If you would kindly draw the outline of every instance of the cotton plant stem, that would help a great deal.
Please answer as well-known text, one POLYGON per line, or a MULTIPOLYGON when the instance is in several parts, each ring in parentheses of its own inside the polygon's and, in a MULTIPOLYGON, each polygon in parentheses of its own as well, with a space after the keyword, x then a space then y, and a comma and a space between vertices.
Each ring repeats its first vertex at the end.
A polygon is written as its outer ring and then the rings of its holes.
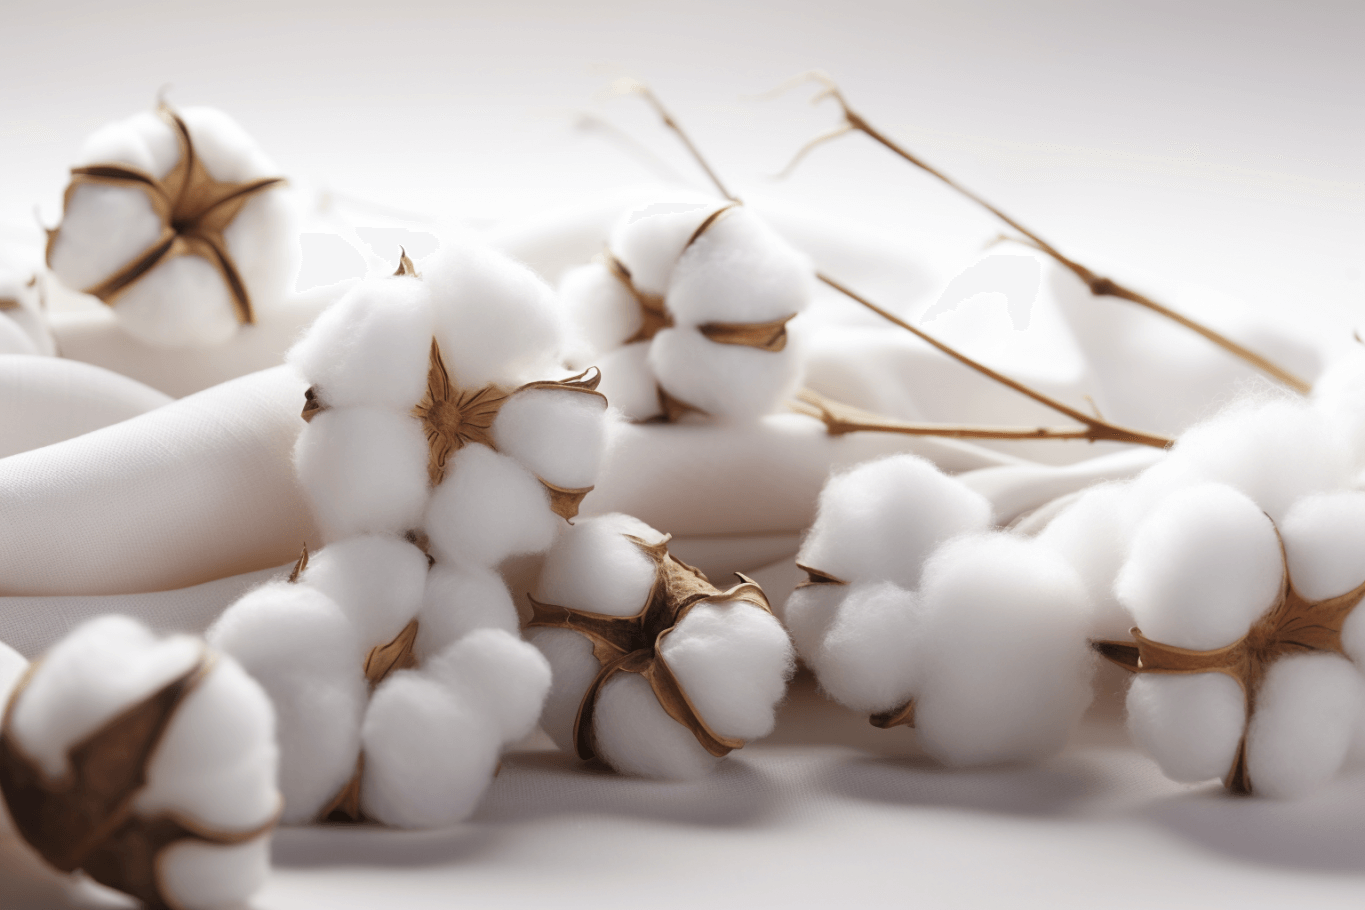
POLYGON ((860 132, 986 210, 1026 239, 1028 244, 1051 258, 1085 283, 1092 295, 1115 297, 1148 309, 1198 334, 1230 354, 1302 394, 1310 393, 1311 385, 1273 362, 1216 331, 1171 309, 1149 297, 1095 272, 1064 254, 1037 234, 988 201, 920 158, 878 129, 850 106, 837 84, 827 74, 817 71, 800 76, 777 91, 781 91, 800 82, 815 81, 824 88, 813 100, 813 104, 831 98, 839 105, 845 123, 838 128, 814 139, 801 148, 780 174, 787 175, 815 148, 849 133, 860 132))

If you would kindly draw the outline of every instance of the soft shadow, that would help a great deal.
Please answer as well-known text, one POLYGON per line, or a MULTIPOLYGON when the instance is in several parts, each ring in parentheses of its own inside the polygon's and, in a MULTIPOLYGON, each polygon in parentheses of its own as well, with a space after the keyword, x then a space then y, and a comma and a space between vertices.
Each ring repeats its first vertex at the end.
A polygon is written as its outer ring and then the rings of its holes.
POLYGON ((466 859, 486 849, 494 837, 494 833, 468 824, 432 831, 416 831, 395 829, 373 824, 356 825, 323 825, 279 828, 275 834, 272 846, 272 864, 279 866, 292 867, 371 866, 394 867, 416 867, 445 864, 466 859))
POLYGON ((99 886, 81 874, 66 875, 49 867, 24 845, 12 839, 0 837, 0 906, 7 910, 122 910, 138 906, 133 899, 99 886))

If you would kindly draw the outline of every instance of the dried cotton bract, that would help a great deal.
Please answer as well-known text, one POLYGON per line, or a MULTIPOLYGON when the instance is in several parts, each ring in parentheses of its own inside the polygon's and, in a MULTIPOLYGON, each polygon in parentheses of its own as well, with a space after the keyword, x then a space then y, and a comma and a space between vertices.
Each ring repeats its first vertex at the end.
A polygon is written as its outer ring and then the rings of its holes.
POLYGON ((26 671, 11 693, 0 738, 0 784, 14 827, 49 864, 66 873, 81 869, 97 881, 134 896, 150 908, 223 908, 239 906, 261 886, 269 870, 269 839, 279 811, 273 714, 267 696, 234 661, 207 649, 202 641, 184 635, 159 639, 129 618, 110 616, 82 625, 26 671))
POLYGON ((719 591, 699 572, 667 554, 668 538, 633 517, 612 514, 582 520, 564 532, 547 556, 534 597, 528 638, 550 659, 554 681, 541 723, 558 745, 585 760, 597 757, 621 772, 660 778, 691 778, 708 772, 722 756, 772 731, 775 710, 792 671, 793 655, 786 633, 771 614, 763 591, 747 579, 727 591, 719 591))
POLYGON ((799 337, 788 332, 788 322, 806 307, 812 295, 813 273, 810 264, 749 209, 733 202, 654 203, 631 212, 616 226, 601 260, 567 273, 560 290, 585 349, 584 357, 602 367, 607 397, 632 420, 675 419, 690 411, 729 419, 752 419, 768 413, 797 388, 802 370, 799 337))
POLYGON ((163 105, 157 111, 142 113, 104 127, 88 138, 65 194, 62 224, 48 234, 47 263, 63 283, 111 305, 125 330, 146 343, 168 347, 217 344, 233 336, 239 325, 253 323, 256 308, 274 304, 288 292, 297 256, 292 214, 278 187, 283 183, 271 162, 233 119, 211 108, 188 108, 178 113, 163 105))
POLYGON ((1011 534, 990 531, 991 510, 987 500, 917 456, 903 455, 865 464, 831 478, 820 497, 818 516, 797 557, 810 577, 787 600, 783 615, 800 653, 830 697, 852 709, 869 713, 876 727, 913 726, 925 751, 949 765, 965 765, 1040 759, 1060 750, 1089 702, 1092 663, 1086 647, 1088 608, 1084 588, 1073 570, 1047 547, 1011 534))

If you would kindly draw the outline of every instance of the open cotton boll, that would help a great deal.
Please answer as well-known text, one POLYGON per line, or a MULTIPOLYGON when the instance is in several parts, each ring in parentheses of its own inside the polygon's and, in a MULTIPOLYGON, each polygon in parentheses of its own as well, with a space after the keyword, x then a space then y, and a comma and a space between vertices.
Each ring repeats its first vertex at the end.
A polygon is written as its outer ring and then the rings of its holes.
POLYGON ((426 554, 411 543, 388 536, 364 535, 331 543, 316 554, 301 575, 300 581, 329 597, 348 618, 362 643, 377 644, 391 641, 421 609, 426 588, 429 564, 426 554))
POLYGON ((494 250, 470 244, 448 245, 421 262, 421 277, 430 290, 435 309, 435 335, 453 379, 461 388, 476 389, 490 384, 514 387, 554 372, 563 341, 563 329, 552 290, 527 267, 494 250))
POLYGON ((1344 658, 1330 654, 1298 654, 1284 657, 1271 664, 1257 693, 1256 706, 1247 730, 1247 770, 1257 793, 1275 797, 1290 797, 1305 794, 1334 776, 1343 765, 1360 708, 1359 672, 1344 658))
POLYGON ((372 408, 341 408, 320 412, 301 430, 295 450, 295 467, 324 539, 331 541, 359 534, 378 532, 398 534, 419 526, 428 498, 428 447, 421 423, 408 415, 372 408))
POLYGON ((879 713, 898 708, 909 701, 921 678, 922 650, 927 622, 923 600, 914 592, 900 587, 893 582, 863 582, 847 586, 812 585, 801 590, 826 594, 839 587, 848 592, 818 643, 803 653, 815 672, 823 690, 841 704, 862 713, 879 713))
POLYGON ((619 772, 644 777, 669 780, 693 780, 711 772, 720 760, 707 752, 688 729, 674 720, 664 711, 649 684, 639 674, 623 673, 614 677, 604 685, 596 703, 593 736, 597 750, 606 763, 619 772))
POLYGON ((770 734, 775 720, 775 709, 794 670, 794 656, 788 636, 774 616, 748 603, 734 601, 705 603, 694 606, 661 644, 659 651, 702 718, 720 736, 751 740, 770 734))
POLYGON ((788 598, 779 614, 798 652, 808 664, 812 661, 836 616, 838 608, 850 591, 850 585, 811 584, 797 587, 788 598))
POLYGON ((518 615, 511 596, 499 573, 487 568, 454 564, 437 564, 428 573, 423 605, 418 615, 419 629, 415 645, 415 652, 420 662, 424 662, 451 644, 478 629, 497 629, 515 634, 518 629, 518 615))
POLYGON ((636 537, 651 545, 661 542, 664 536, 638 519, 620 513, 585 518, 562 530, 553 548, 547 553, 535 591, 535 598, 541 602, 613 616, 631 616, 643 609, 655 582, 657 566, 628 536, 636 537))
POLYGON ((1290 574, 1295 590, 1310 601, 1324 600, 1349 592, 1365 581, 1365 492, 1347 491, 1307 496, 1297 501, 1279 526, 1290 574))
POLYGON ((635 287, 645 293, 662 296, 667 292, 674 269, 689 240, 708 218, 727 203, 701 197, 694 197, 646 205, 627 213, 612 231, 608 246, 628 270, 635 287))
POLYGON ((603 417, 607 402, 600 397, 567 390, 547 389, 530 389, 512 395, 500 409, 493 425, 493 439, 499 452, 516 460, 542 480, 563 488, 576 489, 592 486, 596 479, 605 446, 606 424, 603 417))
POLYGON ((750 323, 766 322, 800 313, 809 304, 813 291, 813 269, 808 259, 784 241, 757 214, 741 205, 728 210, 683 252, 673 272, 667 295, 668 310, 683 324, 698 325, 711 322, 750 323))
POLYGON ((583 696, 600 670, 600 664, 593 653, 591 642, 583 635, 566 629, 550 628, 528 629, 527 638, 545 657, 551 668, 552 686, 544 702, 540 725, 562 751, 573 754, 575 750, 574 725, 583 696))
POLYGON ((560 519, 551 511, 548 494, 538 480, 520 466, 481 444, 466 445, 448 462, 446 477, 432 494, 424 522, 437 560, 493 566, 510 556, 538 552, 551 546, 560 519))
POLYGON ((503 744, 514 742, 530 733, 535 726, 551 682, 551 666, 541 652, 512 633, 497 629, 483 629, 472 632, 435 657, 424 669, 431 677, 454 689, 483 711, 497 726, 503 744))
POLYGON ((495 771, 501 742, 498 723, 470 698, 422 672, 404 670, 393 674, 375 690, 363 727, 364 767, 361 786, 361 806, 365 815, 384 824, 408 828, 435 828, 454 824, 471 813, 495 771))
POLYGON ((715 343, 695 330, 679 327, 659 331, 649 349, 648 362, 659 382, 672 396, 713 416, 740 420, 757 418, 771 412, 777 404, 794 393, 801 380, 803 365, 798 334, 789 334, 787 346, 779 353, 741 345, 715 343))
POLYGON ((387 407, 407 412, 426 390, 429 354, 434 324, 429 287, 417 278, 368 278, 320 314, 303 338, 289 352, 286 358, 314 387, 320 399, 330 407, 363 406, 387 407))
POLYGON ((596 360, 603 377, 598 389, 608 400, 612 408, 618 410, 628 419, 635 422, 644 422, 662 414, 656 379, 649 361, 652 345, 647 342, 638 342, 610 351, 596 360))
POLYGON ((926 568, 921 593, 930 627, 920 650, 924 661, 915 710, 916 737, 928 753, 950 765, 973 765, 1004 761, 1037 760, 1060 751, 1091 700, 1090 682, 1094 664, 1087 640, 1088 612, 1083 585, 1066 562, 1040 543, 998 532, 960 537, 939 549, 926 568))
POLYGON ((1126 557, 1130 530, 1124 513, 1127 485, 1110 483, 1091 488, 1054 518, 1038 535, 1037 540, 1057 553, 1071 565, 1085 587, 1088 601, 1092 609, 1091 634, 1097 638, 1124 638, 1133 624, 1132 618, 1119 603, 1113 591, 1115 581, 1126 557))
POLYGON ((1245 697, 1239 684, 1227 675, 1217 672, 1188 675, 1141 674, 1131 681, 1126 700, 1129 731, 1136 745, 1155 760, 1168 777, 1181 782, 1197 782, 1225 776, 1231 768, 1246 722, 1245 697))
POLYGON ((613 275, 603 263, 593 262, 568 270, 560 280, 559 295, 568 320, 585 346, 588 356, 595 356, 614 349, 637 333, 643 323, 640 307, 623 282, 613 275))
POLYGON ((1129 556, 1116 581, 1116 594, 1147 638, 1187 649, 1210 650, 1228 646, 1246 633, 1253 622, 1277 600, 1283 575, 1281 548, 1272 523, 1252 499, 1224 484, 1201 484, 1165 499, 1135 531, 1129 556))
POLYGON ((863 464, 830 478, 820 495, 816 520, 797 554, 797 563, 847 581, 886 579, 910 589, 918 588, 923 562, 940 543, 956 535, 990 527, 991 506, 983 496, 941 472, 931 462, 913 455, 899 455, 863 464))

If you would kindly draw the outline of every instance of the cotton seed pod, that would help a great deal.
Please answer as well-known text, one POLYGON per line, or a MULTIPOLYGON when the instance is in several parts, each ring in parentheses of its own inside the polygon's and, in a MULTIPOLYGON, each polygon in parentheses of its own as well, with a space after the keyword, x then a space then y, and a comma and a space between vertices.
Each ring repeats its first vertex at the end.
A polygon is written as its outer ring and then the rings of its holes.
POLYGON ((292 214, 273 164, 234 120, 213 108, 190 108, 177 112, 163 104, 154 112, 144 112, 104 127, 88 138, 66 192, 61 225, 49 233, 47 261, 54 274, 67 286, 91 295, 112 306, 124 329, 147 344, 169 347, 219 344, 253 321, 258 308, 272 306, 289 291, 297 256, 292 214))
POLYGON ((406 255, 396 276, 363 282, 322 315, 287 358, 310 381, 295 458, 297 470, 325 538, 330 541, 368 533, 407 534, 443 563, 491 567, 509 556, 545 550, 561 520, 571 519, 594 484, 604 448, 606 399, 596 390, 600 375, 595 369, 557 380, 560 334, 552 292, 527 269, 490 250, 458 246, 423 261, 421 276, 406 255))
POLYGON ((269 839, 279 812, 273 713, 265 692, 232 660, 188 636, 157 637, 131 619, 111 615, 84 624, 27 669, 9 696, 0 738, 0 788, 17 831, 50 865, 64 872, 82 870, 97 881, 135 897, 152 908, 222 908, 240 905, 261 886, 269 870, 269 839))
POLYGON ((668 537, 630 516, 612 514, 581 520, 563 531, 546 558, 532 602, 529 638, 549 659, 554 681, 541 722, 560 747, 584 760, 599 758, 620 772, 662 778, 691 778, 705 773, 731 751, 772 731, 775 710, 794 666, 791 645, 758 586, 747 579, 727 591, 719 591, 698 571, 668 554, 668 537))
POLYGON ((655 203, 630 212, 618 223, 600 260, 567 273, 560 288, 565 305, 590 356, 604 366, 605 395, 630 418, 639 421, 660 417, 671 421, 693 412, 725 419, 753 419, 768 413, 797 387, 803 369, 799 335, 788 332, 787 324, 810 303, 814 273, 808 261, 778 236, 759 216, 736 202, 689 201, 655 203))
POLYGON ((399 827, 435 827, 456 823, 470 813, 491 778, 502 748, 530 732, 549 686, 549 667, 538 651, 517 638, 515 608, 500 578, 492 570, 446 565, 430 568, 428 557, 413 543, 373 534, 329 544, 310 559, 305 551, 289 581, 272 581, 248 593, 226 610, 209 633, 210 642, 237 657, 269 693, 279 716, 284 820, 290 823, 375 821, 399 827))
POLYGON ((42 311, 43 306, 41 280, 37 274, 31 273, 27 275, 0 265, 0 353, 54 356, 55 343, 42 311))
POLYGON ((1365 595, 1365 494, 1346 492, 1307 495, 1293 502, 1278 527, 1249 497, 1224 485, 1206 483, 1168 495, 1138 527, 1115 591, 1136 622, 1131 641, 1100 641, 1094 647, 1106 658, 1136 674, 1128 694, 1129 725, 1135 739, 1174 779, 1195 781, 1218 777, 1234 792, 1286 796, 1304 794, 1334 776, 1345 761, 1361 708, 1362 684, 1356 658, 1365 625, 1352 611, 1365 595))

